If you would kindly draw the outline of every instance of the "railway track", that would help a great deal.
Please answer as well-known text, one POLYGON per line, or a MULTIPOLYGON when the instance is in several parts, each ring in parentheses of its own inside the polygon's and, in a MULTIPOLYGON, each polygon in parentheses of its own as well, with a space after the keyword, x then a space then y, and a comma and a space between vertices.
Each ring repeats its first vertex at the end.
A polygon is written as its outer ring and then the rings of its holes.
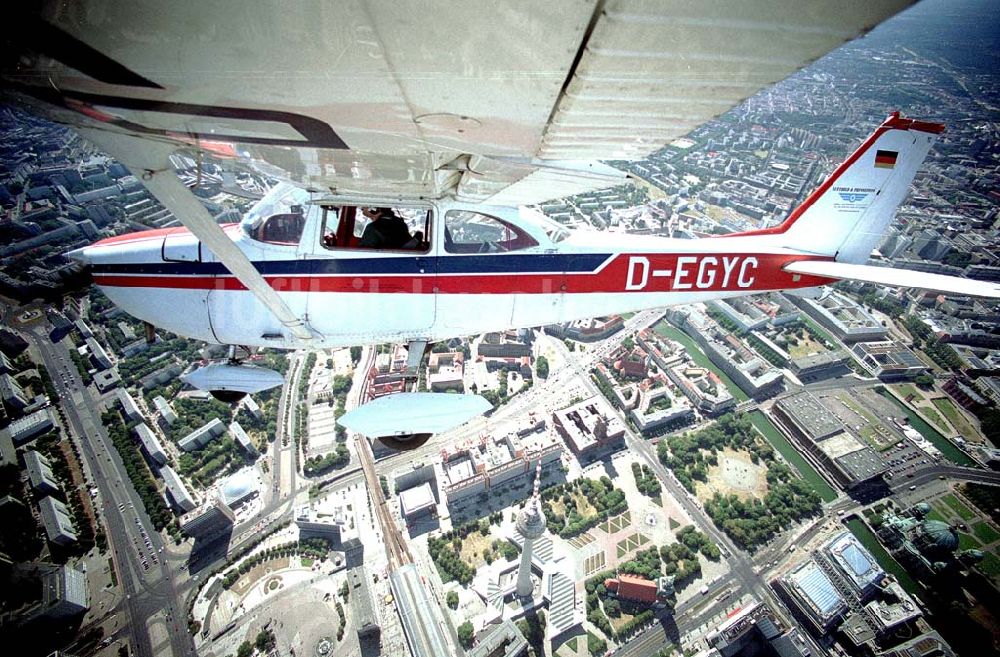
MULTIPOLYGON (((381 527, 389 564, 388 571, 392 571, 404 565, 413 563, 413 559, 393 519, 375 469, 374 459, 368 439, 360 434, 355 434, 356 448, 371 498, 373 507, 381 527)), ((375 358, 375 347, 368 349, 367 358, 358 366, 370 370, 375 358)), ((358 399, 359 404, 368 400, 368 382, 367 377, 358 399)))

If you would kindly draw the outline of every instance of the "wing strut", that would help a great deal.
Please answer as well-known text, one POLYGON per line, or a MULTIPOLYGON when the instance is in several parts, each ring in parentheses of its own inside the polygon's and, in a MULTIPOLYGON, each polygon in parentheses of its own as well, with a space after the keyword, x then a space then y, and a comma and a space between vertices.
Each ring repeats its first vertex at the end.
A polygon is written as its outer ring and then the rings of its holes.
POLYGON ((194 195, 177 176, 168 158, 176 148, 176 144, 145 139, 98 129, 78 128, 79 132, 87 139, 117 159, 142 181, 151 194, 173 214, 203 243, 213 252, 226 267, 299 340, 311 340, 314 336, 302 319, 296 316, 232 240, 225 233, 194 195))

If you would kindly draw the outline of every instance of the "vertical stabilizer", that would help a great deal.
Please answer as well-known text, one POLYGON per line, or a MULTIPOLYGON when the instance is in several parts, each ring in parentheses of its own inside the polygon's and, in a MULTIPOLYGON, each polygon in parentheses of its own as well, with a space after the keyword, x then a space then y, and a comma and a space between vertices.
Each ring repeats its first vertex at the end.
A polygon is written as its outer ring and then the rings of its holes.
POLYGON ((903 118, 896 112, 889 116, 857 150, 779 226, 750 233, 780 235, 775 239, 780 245, 824 256, 834 256, 837 262, 864 263, 880 240, 910 188, 910 184, 936 138, 944 129, 944 125, 903 118))

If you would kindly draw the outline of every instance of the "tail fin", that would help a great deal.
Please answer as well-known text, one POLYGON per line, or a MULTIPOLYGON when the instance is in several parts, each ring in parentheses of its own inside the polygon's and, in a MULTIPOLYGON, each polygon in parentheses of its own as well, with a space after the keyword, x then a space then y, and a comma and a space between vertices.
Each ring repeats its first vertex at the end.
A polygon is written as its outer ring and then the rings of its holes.
POLYGON ((864 263, 881 238, 909 190, 910 184, 936 138, 944 129, 944 125, 903 118, 896 111, 799 206, 778 226, 755 233, 780 234, 780 245, 824 256, 834 256, 837 262, 864 263))

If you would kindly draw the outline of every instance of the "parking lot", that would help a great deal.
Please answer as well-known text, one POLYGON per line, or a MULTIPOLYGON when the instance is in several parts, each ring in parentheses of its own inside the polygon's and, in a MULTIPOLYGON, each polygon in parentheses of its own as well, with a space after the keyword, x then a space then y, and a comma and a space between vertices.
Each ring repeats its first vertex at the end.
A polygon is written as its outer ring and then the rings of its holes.
POLYGON ((898 484, 900 479, 912 478, 918 472, 923 469, 934 465, 935 461, 927 454, 908 441, 905 440, 880 453, 888 468, 885 478, 891 484, 898 484))

